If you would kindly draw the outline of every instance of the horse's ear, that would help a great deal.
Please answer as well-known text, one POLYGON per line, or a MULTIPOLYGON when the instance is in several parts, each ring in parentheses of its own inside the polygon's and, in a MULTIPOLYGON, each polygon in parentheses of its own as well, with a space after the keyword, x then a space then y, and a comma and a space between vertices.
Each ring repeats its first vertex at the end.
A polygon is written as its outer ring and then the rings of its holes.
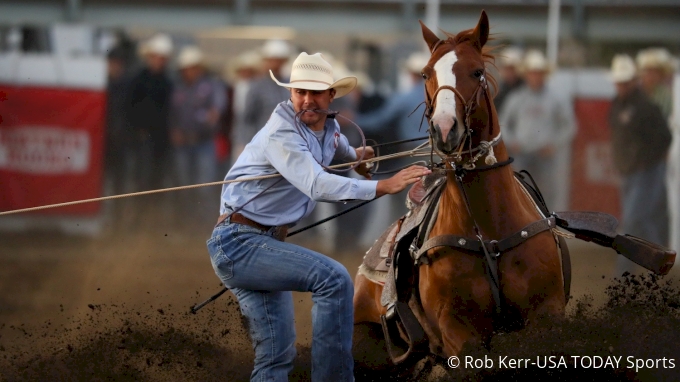
POLYGON ((489 21, 486 13, 483 9, 480 18, 477 25, 473 31, 474 38, 477 42, 478 48, 481 49, 486 43, 488 39, 490 27, 489 29, 489 21))
POLYGON ((432 50, 435 45, 440 40, 436 35, 436 34, 429 29, 423 22, 419 20, 421 26, 423 37, 430 51, 432 52, 432 50))

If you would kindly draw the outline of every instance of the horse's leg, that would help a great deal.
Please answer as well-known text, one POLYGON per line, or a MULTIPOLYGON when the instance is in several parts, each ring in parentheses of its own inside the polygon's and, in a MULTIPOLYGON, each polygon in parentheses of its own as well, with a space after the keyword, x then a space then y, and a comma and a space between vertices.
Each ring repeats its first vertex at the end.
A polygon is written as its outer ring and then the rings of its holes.
POLYGON ((509 253, 507 259, 501 259, 504 271, 502 277, 504 285, 503 292, 507 301, 511 301, 520 311, 525 323, 531 324, 550 321, 564 317, 566 301, 564 294, 563 276, 555 242, 551 235, 547 235, 541 239, 532 241, 529 245, 516 254, 509 253), (551 245, 554 249, 546 251, 551 245))
POLYGON ((455 356, 459 355, 466 345, 478 346, 487 341, 492 331, 492 321, 490 317, 486 316, 480 311, 476 307, 456 305, 456 301, 451 299, 447 301, 443 300, 439 308, 439 313, 437 319, 437 324, 441 333, 441 337, 444 354, 448 356, 455 356))
POLYGON ((458 356, 466 344, 471 342, 475 345, 480 344, 489 338, 493 329, 491 316, 487 313, 491 308, 493 299, 489 287, 488 282, 484 276, 477 276, 484 274, 480 262, 472 258, 455 256, 445 256, 434 262, 437 266, 422 267, 420 275, 420 296, 425 314, 434 331, 438 332, 443 352, 447 356, 458 356))

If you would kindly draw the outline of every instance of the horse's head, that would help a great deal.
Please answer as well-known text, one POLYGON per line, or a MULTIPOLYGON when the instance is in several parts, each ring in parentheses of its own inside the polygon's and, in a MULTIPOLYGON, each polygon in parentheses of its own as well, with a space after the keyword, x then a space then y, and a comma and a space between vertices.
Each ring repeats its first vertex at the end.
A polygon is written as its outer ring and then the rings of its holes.
POLYGON ((466 137, 470 138, 469 144, 475 145, 481 140, 488 139, 491 127, 484 129, 491 121, 491 104, 487 90, 487 77, 485 68, 486 60, 492 57, 483 50, 489 36, 489 22, 486 14, 483 10, 480 19, 476 27, 459 33, 455 36, 447 33, 447 39, 441 40, 421 22, 423 37, 431 52, 431 58, 421 72, 425 80, 426 103, 430 134, 434 142, 434 147, 442 154, 449 156, 466 143, 466 137))

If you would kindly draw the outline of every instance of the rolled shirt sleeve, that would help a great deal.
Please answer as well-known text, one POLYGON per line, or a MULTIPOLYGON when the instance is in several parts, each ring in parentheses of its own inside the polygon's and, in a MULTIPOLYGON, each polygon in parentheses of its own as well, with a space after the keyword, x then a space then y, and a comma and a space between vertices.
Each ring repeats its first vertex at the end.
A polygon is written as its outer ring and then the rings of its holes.
MULTIPOLYGON (((268 136, 264 153, 265 157, 280 174, 296 188, 315 201, 336 201, 356 199, 366 200, 375 199, 377 182, 373 181, 355 179, 327 173, 314 157, 303 138, 293 128, 281 127, 268 136)), ((339 141, 338 148, 343 148, 342 158, 357 158, 350 153, 354 151, 341 134, 339 141)))
POLYGON ((346 200, 369 200, 375 198, 377 181, 357 179, 337 175, 325 171, 323 166, 328 166, 334 158, 339 159, 354 160, 356 154, 341 133, 337 121, 331 119, 326 121, 324 138, 321 142, 310 129, 303 125, 296 128, 292 103, 288 101, 279 104, 265 125, 246 146, 229 171, 224 180, 233 180, 271 175, 278 172, 283 178, 264 179, 230 183, 223 186, 220 209, 221 214, 236 209, 247 217, 264 225, 293 225, 313 211, 317 201, 334 202, 346 200))

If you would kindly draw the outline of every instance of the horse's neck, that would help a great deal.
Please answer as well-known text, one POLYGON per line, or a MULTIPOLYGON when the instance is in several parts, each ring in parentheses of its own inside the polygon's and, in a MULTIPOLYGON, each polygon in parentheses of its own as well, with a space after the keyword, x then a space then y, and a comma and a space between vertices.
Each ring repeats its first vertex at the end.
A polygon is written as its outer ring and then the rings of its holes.
MULTIPOLYGON (((527 199, 521 192, 514 177, 512 167, 507 165, 490 170, 469 172, 463 177, 462 184, 466 193, 469 210, 466 206, 466 199, 453 172, 449 172, 446 189, 442 197, 440 211, 453 211, 446 219, 452 220, 443 226, 451 226, 455 230, 466 232, 470 234, 474 233, 474 221, 478 224, 483 233, 490 236, 499 237, 509 234, 525 225, 527 220, 534 218, 527 216, 527 199)), ((498 163, 509 159, 503 140, 494 149, 498 163)), ((484 165, 484 157, 481 157, 479 165, 484 165)))

